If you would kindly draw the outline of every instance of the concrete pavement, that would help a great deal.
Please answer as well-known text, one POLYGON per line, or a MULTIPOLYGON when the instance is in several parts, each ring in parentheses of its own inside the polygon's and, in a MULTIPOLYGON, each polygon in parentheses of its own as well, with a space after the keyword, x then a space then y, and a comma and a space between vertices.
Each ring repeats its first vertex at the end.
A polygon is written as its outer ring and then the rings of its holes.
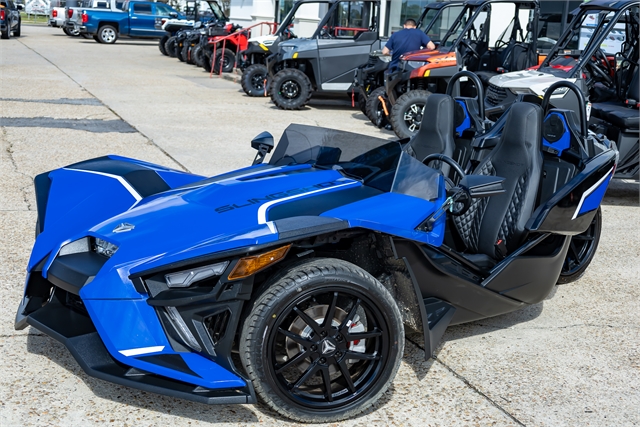
MULTIPOLYGON (((202 70, 161 55, 154 42, 122 40, 112 46, 64 36, 59 29, 25 26, 22 37, 0 42, 0 301, 1 425, 95 425, 105 423, 117 425, 293 425, 259 405, 208 406, 137 391, 87 377, 62 345, 33 329, 13 331, 13 318, 22 293, 24 273, 33 239, 36 213, 31 179, 39 173, 88 158, 114 153, 209 175, 250 164, 254 154, 248 141, 264 129, 278 137, 290 122, 318 125, 391 138, 393 133, 374 129, 348 101, 314 102, 309 109, 297 112, 278 111, 267 99, 246 97, 238 85, 221 78, 211 78, 202 70)), ((393 385, 372 411, 340 424, 346 426, 426 425, 629 426, 640 424, 640 294, 638 183, 616 183, 604 200, 602 238, 596 257, 582 280, 557 288, 546 301, 518 312, 448 329, 436 359, 425 363, 419 339, 408 340, 402 365, 393 385)))

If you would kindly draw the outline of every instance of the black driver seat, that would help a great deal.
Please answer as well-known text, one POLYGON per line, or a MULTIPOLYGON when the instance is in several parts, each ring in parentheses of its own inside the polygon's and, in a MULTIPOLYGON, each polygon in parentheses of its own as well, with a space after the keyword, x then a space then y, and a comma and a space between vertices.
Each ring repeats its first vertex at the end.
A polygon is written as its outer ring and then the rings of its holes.
MULTIPOLYGON (((428 97, 424 108, 422 121, 419 130, 411 139, 406 149, 408 153, 414 155, 416 159, 421 161, 430 154, 443 154, 449 157, 453 157, 455 147, 454 134, 455 130, 454 121, 454 111, 455 101, 451 96, 443 94, 433 94, 428 97)), ((429 166, 441 170, 444 176, 449 176, 449 165, 434 161, 429 166)))
POLYGON ((491 175, 505 178, 503 185, 505 192, 495 196, 473 200, 470 208, 463 216, 454 217, 455 226, 466 247, 465 257, 483 268, 491 268, 495 263, 518 248, 523 242, 527 234, 525 226, 535 208, 543 161, 541 147, 541 129, 542 109, 537 105, 524 102, 514 104, 509 110, 504 129, 499 143, 476 168, 473 174, 480 175, 491 175))

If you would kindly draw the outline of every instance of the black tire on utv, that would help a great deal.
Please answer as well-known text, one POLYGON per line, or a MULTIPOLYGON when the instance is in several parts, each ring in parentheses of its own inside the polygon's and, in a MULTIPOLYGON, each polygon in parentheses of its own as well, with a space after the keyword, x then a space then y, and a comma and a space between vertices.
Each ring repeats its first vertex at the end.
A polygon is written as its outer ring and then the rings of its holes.
POLYGON ((389 122, 388 118, 384 111, 383 105, 379 98, 381 97, 385 100, 387 108, 391 108, 387 97, 385 87, 383 86, 373 90, 368 96, 366 106, 366 115, 376 127, 381 128, 385 127, 389 122))
POLYGON ((168 54, 165 47, 167 40, 171 37, 168 35, 164 35, 159 41, 158 46, 160 51, 163 55, 168 56, 168 54))
POLYGON ((358 93, 357 98, 357 104, 362 113, 366 115, 366 109, 367 97, 360 93, 358 93))
POLYGON ((181 62, 185 62, 185 60, 183 58, 183 54, 182 54, 185 47, 188 47, 185 45, 180 46, 180 44, 176 44, 175 53, 176 51, 176 56, 179 60, 181 62))
POLYGON ((176 40, 175 36, 171 36, 166 42, 165 45, 165 49, 167 53, 168 56, 175 58, 177 55, 177 47, 176 40))
POLYGON ((399 138, 404 138, 411 137, 416 134, 419 129, 422 118, 423 112, 426 101, 431 92, 424 90, 412 90, 399 97, 392 109, 390 115, 390 120, 393 127, 394 131, 399 138))
POLYGON ((596 252, 601 234, 602 218, 601 208, 598 209, 588 229, 583 233, 571 237, 570 246, 563 264, 560 276, 556 284, 567 284, 575 281, 582 277, 592 260, 596 252))
POLYGON ((265 404, 283 416, 303 423, 322 423, 335 422, 356 416, 376 402, 391 384, 398 370, 404 349, 404 329, 400 312, 388 290, 370 274, 356 265, 338 259, 320 258, 290 265, 270 279, 250 304, 250 311, 242 327, 239 343, 239 350, 242 364, 254 387, 257 395, 265 404))
POLYGON ((190 63, 199 67, 201 67, 202 61, 202 47, 201 45, 197 45, 193 47, 192 46, 190 57, 190 63))
POLYGON ((180 53, 179 58, 182 62, 189 63, 188 58, 189 60, 189 51, 190 47, 188 44, 184 44, 182 48, 180 53))
POLYGON ((204 49, 202 55, 203 63, 202 67, 209 73, 211 72, 212 68, 212 51, 204 49))
POLYGON ((213 65, 214 74, 220 73, 220 67, 222 64, 222 72, 227 73, 232 72, 235 66, 236 56, 232 50, 225 48, 216 51, 216 59, 213 65))
POLYGON ((268 89, 271 95, 271 99, 278 108, 286 110, 297 110, 305 106, 309 101, 312 95, 313 91, 309 78, 300 70, 293 68, 287 68, 280 71, 274 76, 272 81, 269 85, 268 89))
POLYGON ((242 74, 241 85, 246 94, 252 97, 263 97, 268 95, 269 77, 267 67, 262 64, 253 64, 246 68, 242 74))

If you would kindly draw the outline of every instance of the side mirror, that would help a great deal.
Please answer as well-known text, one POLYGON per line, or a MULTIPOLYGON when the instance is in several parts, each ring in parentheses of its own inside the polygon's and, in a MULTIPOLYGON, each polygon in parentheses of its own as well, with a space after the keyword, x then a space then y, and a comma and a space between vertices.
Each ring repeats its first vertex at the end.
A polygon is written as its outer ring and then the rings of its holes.
POLYGON ((502 183, 506 179, 502 177, 479 175, 468 175, 460 180, 459 185, 467 190, 471 198, 479 198, 488 197, 499 194, 504 193, 504 189, 502 183))
POLYGON ((174 12, 170 12, 169 15, 169 17, 174 19, 178 18, 178 13, 174 12))
POLYGON ((274 141, 273 137, 270 133, 265 131, 261 133, 252 139, 251 144, 252 148, 258 151, 252 165, 261 164, 265 158, 266 154, 270 153, 274 146, 274 141))
POLYGON ((23 11, 24 9, 24 5, 20 4, 18 4, 16 5, 18 10, 23 11))

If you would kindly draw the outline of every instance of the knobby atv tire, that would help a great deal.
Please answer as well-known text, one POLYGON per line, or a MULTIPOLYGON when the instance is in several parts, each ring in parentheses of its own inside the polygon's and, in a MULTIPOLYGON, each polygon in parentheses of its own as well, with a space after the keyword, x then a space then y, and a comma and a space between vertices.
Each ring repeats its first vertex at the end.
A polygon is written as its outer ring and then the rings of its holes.
POLYGON ((163 55, 168 56, 168 54, 166 50, 166 44, 167 40, 171 37, 168 35, 164 35, 159 41, 158 46, 160 51, 163 55))
POLYGON ((216 51, 216 59, 213 65, 213 69, 216 74, 220 73, 220 67, 222 64, 222 72, 227 73, 232 72, 235 65, 236 58, 235 54, 232 50, 225 48, 216 51))
POLYGON ((386 105, 389 110, 390 104, 387 97, 385 87, 383 86, 373 90, 369 95, 366 102, 366 115, 375 126, 379 128, 382 128, 389 124, 389 120, 385 113, 379 98, 382 97, 386 101, 386 105))
POLYGON ((185 60, 183 58, 183 51, 186 46, 187 45, 184 45, 180 46, 180 44, 176 44, 175 53, 176 51, 176 56, 179 60, 181 62, 185 62, 185 60))
POLYGON ((243 72, 241 80, 241 85, 246 94, 252 97, 263 97, 268 95, 269 79, 267 67, 262 64, 253 64, 246 68, 243 72))
POLYGON ((165 52, 166 50, 168 56, 175 58, 177 55, 177 47, 176 40, 175 36, 172 36, 166 41, 165 46, 165 52))
POLYGON ((404 348, 404 328, 400 312, 393 298, 385 287, 366 271, 355 265, 342 260, 325 258, 301 261, 282 270, 263 285, 248 307, 250 312, 243 324, 239 345, 240 357, 245 371, 253 383, 256 392, 261 401, 280 414, 293 420, 308 423, 322 423, 335 422, 353 417, 367 409, 379 399, 393 381, 401 361, 404 348), (340 406, 328 409, 313 405, 304 406, 290 398, 271 373, 272 354, 268 354, 269 343, 279 317, 297 301, 314 292, 320 292, 324 289, 335 290, 336 287, 366 295, 384 319, 390 339, 388 343, 389 352, 383 364, 378 369, 379 374, 371 379, 371 385, 359 390, 360 396, 340 406))
POLYGON ((426 103, 427 98, 431 95, 431 92, 424 90, 412 90, 399 97, 395 104, 392 108, 390 114, 390 120, 393 127, 394 131, 399 138, 406 138, 411 137, 416 134, 419 129, 419 125, 422 120, 422 109, 426 103), (405 113, 408 113, 413 105, 418 112, 410 112, 416 116, 416 120, 409 124, 405 119, 405 113))
POLYGON ((102 25, 98 30, 98 34, 97 34, 99 38, 101 43, 106 44, 115 44, 118 38, 118 33, 114 26, 108 25, 102 25))
POLYGON ((188 44, 184 44, 181 50, 180 55, 180 59, 182 62, 189 63, 189 50, 190 46, 188 44))
POLYGON ((583 233, 571 237, 571 241, 569 249, 562 267, 561 273, 556 284, 567 284, 575 281, 582 277, 592 260, 596 252, 601 234, 602 218, 601 208, 598 209, 588 229, 583 233))
POLYGON ((309 78, 300 70, 293 68, 286 68, 276 73, 268 88, 271 95, 271 99, 278 108, 286 110, 298 110, 305 106, 309 101, 312 95, 313 91, 309 78), (296 91, 294 96, 291 90, 294 86, 296 91))
POLYGON ((195 65, 199 67, 201 66, 202 60, 198 58, 202 56, 202 49, 201 45, 197 45, 191 48, 190 59, 189 63, 193 65, 195 65))
POLYGON ((363 95, 360 93, 358 93, 357 98, 357 102, 358 106, 362 113, 366 115, 366 108, 367 98, 363 95))
POLYGON ((210 73, 212 69, 212 51, 205 50, 207 51, 203 51, 203 65, 202 65, 206 72, 210 73))

